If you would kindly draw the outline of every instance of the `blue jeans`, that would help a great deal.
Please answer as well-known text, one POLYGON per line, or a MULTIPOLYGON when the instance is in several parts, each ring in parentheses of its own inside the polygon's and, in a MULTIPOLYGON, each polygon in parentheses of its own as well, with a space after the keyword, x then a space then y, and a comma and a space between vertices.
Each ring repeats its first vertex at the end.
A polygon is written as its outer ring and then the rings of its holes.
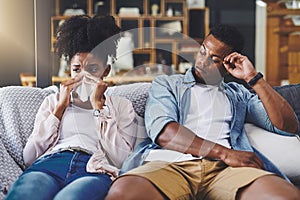
POLYGON ((111 182, 110 176, 106 174, 88 173, 86 171, 86 165, 90 157, 90 155, 80 152, 63 151, 41 157, 37 160, 28 168, 24 172, 11 187, 6 197, 7 200, 20 199, 27 200, 25 199, 36 200, 49 200, 53 199, 58 200, 64 200, 87 199, 91 200, 96 199, 104 199, 110 187, 111 182))

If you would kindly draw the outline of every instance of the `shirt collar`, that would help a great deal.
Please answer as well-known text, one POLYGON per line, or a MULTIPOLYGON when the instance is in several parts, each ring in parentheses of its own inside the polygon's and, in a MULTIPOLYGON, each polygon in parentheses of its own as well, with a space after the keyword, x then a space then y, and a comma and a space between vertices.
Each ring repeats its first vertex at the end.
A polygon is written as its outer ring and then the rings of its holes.
MULTIPOLYGON (((182 82, 186 85, 188 86, 186 87, 193 87, 196 83, 196 81, 193 73, 194 67, 190 67, 192 68, 189 68, 186 72, 184 76, 184 82, 182 82)), ((223 80, 220 82, 219 87, 222 90, 226 89, 225 88, 226 83, 224 81, 224 77, 223 80)))

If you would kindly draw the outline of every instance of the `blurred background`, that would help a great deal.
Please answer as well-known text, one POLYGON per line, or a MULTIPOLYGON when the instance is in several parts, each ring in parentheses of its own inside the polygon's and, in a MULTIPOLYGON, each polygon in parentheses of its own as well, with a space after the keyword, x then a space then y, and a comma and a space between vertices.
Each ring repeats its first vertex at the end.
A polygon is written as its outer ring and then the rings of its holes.
MULTIPOLYGON (((55 42, 55 30, 61 23, 71 15, 82 14, 109 14, 114 16, 118 24, 124 32, 118 52, 119 60, 114 64, 111 76, 108 80, 112 84, 121 84, 120 77, 126 73, 126 77, 135 74, 132 70, 136 71, 146 65, 155 66, 157 70, 153 76, 162 68, 156 64, 165 66, 173 72, 184 73, 187 68, 193 65, 193 58, 198 49, 196 44, 200 44, 212 25, 217 23, 230 24, 238 27, 246 39, 246 44, 243 53, 254 63, 257 70, 262 72, 271 85, 281 85, 300 82, 300 41, 299 35, 300 27, 299 21, 300 15, 300 0, 256 0, 150 0, 34 0, 0 0, 0 87, 11 85, 24 85, 28 83, 35 87, 37 77, 38 86, 44 87, 50 84, 58 83, 68 78, 68 67, 62 58, 57 58, 52 50, 55 42), (29 76, 29 82, 22 82, 20 77, 29 76)), ((132 81, 152 81, 146 78, 132 81)))

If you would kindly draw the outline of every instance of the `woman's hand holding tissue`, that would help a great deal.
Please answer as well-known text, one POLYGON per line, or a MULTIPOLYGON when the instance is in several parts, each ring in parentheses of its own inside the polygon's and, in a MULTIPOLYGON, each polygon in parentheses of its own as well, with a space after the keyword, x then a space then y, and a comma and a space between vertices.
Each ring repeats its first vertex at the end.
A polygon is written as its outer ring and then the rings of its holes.
POLYGON ((91 96, 90 99, 93 109, 102 109, 105 104, 105 96, 104 94, 108 86, 103 80, 99 80, 96 85, 94 91, 93 91, 91 96))
POLYGON ((63 114, 66 108, 70 105, 71 97, 70 93, 74 90, 74 88, 78 87, 78 85, 80 85, 82 81, 82 76, 76 76, 76 77, 61 83, 60 86, 60 92, 58 98, 58 103, 53 113, 57 118, 61 120, 63 114))

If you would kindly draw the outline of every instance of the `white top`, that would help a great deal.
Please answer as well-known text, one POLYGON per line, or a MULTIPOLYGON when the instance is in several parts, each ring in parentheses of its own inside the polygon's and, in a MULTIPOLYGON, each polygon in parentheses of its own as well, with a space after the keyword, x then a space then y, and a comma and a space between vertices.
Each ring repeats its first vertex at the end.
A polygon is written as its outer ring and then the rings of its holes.
POLYGON ((229 148, 231 147, 229 143, 230 123, 232 116, 230 108, 230 103, 227 97, 223 92, 219 90, 219 87, 199 84, 197 84, 191 88, 191 106, 186 120, 183 125, 191 130, 198 136, 202 138, 219 144, 229 148))
MULTIPOLYGON (((61 126, 59 130, 59 135, 60 135, 59 139, 57 143, 52 150, 60 150, 58 149, 71 146, 75 147, 76 146, 86 149, 92 152, 96 152, 99 147, 99 138, 98 134, 97 125, 96 126, 97 121, 93 115, 93 110, 85 109, 72 105, 66 109, 63 119, 61 121, 61 126)), ((107 106, 104 107, 108 110, 107 106)))
MULTIPOLYGON (((232 117, 230 103, 227 97, 217 86, 213 86, 198 84, 191 88, 191 106, 188 112, 186 121, 182 125, 194 132, 198 136, 204 139, 217 143, 226 147, 231 148, 229 141, 230 125, 230 121, 232 117)), ((177 151, 169 150, 156 149, 150 151, 149 155, 147 156, 146 161, 162 160, 169 162, 177 162, 196 159, 200 159, 203 157, 195 157, 190 154, 185 154, 177 151)), ((208 143, 203 142, 204 145, 208 143)), ((207 150, 207 147, 203 148, 207 150)))

